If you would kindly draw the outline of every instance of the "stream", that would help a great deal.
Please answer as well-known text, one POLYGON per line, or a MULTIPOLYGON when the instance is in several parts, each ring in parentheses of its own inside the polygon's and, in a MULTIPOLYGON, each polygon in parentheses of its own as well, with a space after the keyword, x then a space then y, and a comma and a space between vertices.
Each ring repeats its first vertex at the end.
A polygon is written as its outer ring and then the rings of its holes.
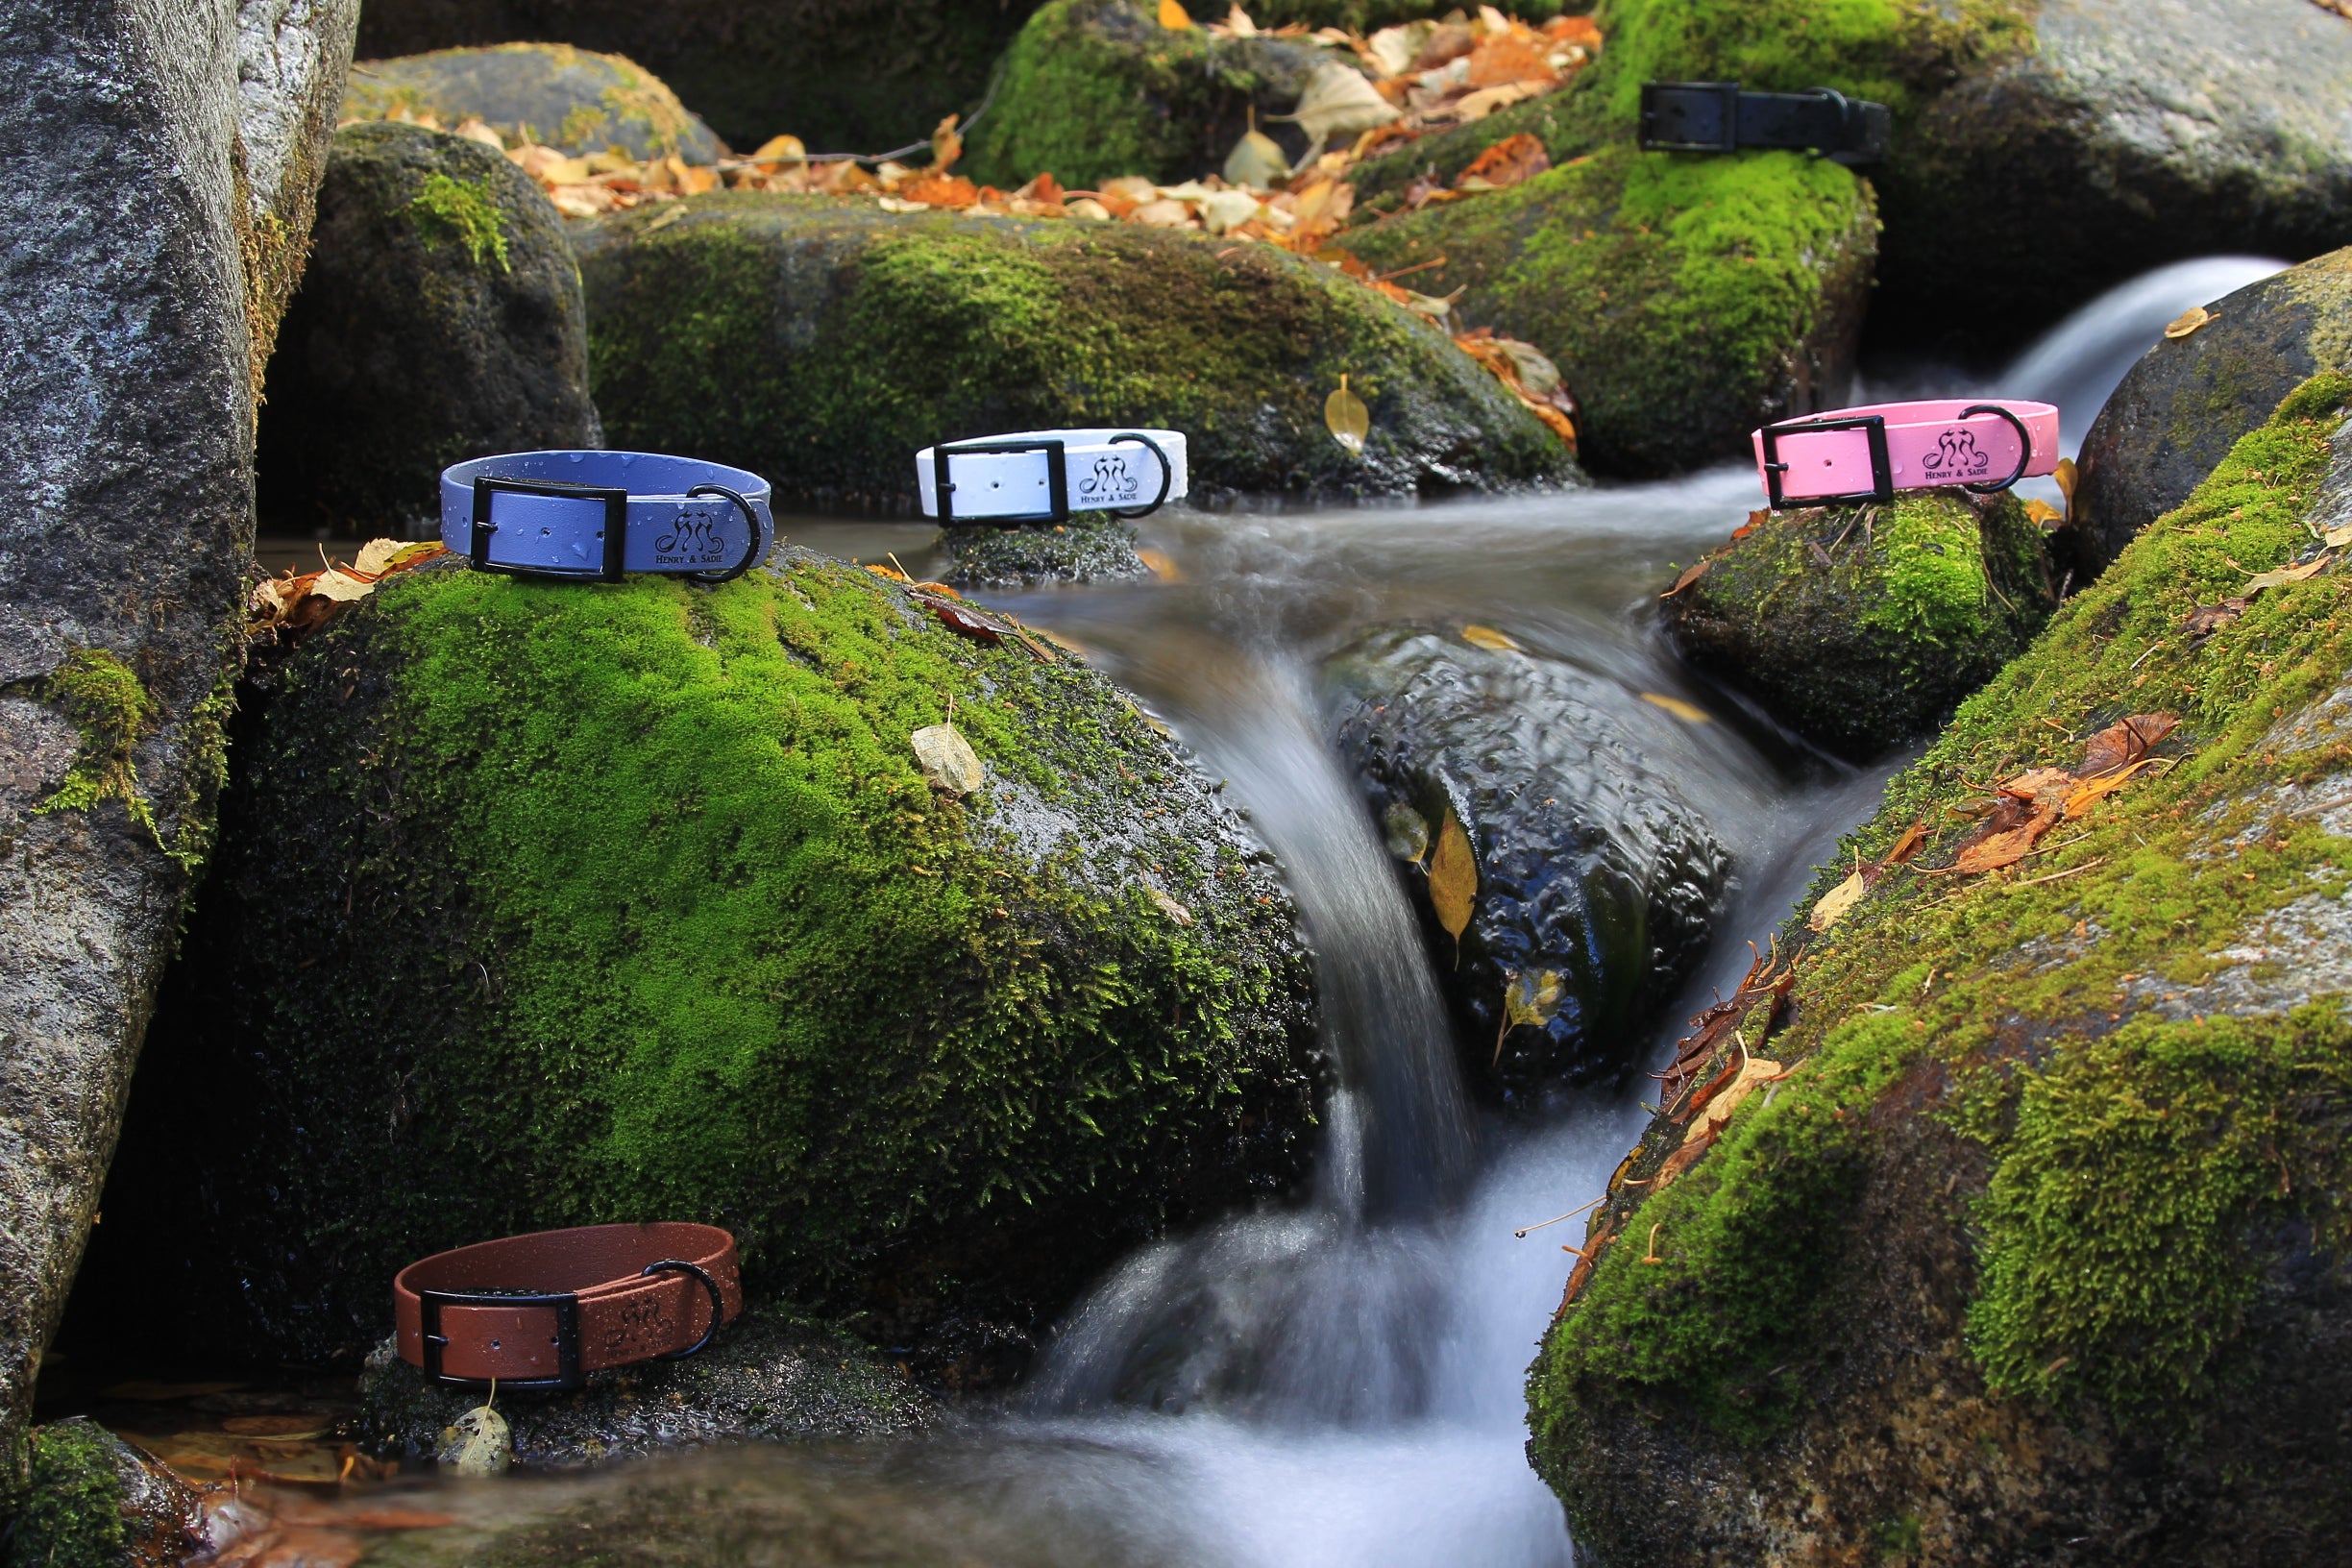
MULTIPOLYGON (((665 1561, 1263 1565, 1564 1565, 1575 1559, 1559 1503, 1526 1464, 1522 1379, 1560 1295, 1582 1219, 1513 1236, 1596 1196, 1647 1118, 1638 1096, 1559 1104, 1544 1116, 1507 1123, 1469 1097, 1417 922, 1353 781, 1330 747, 1314 677, 1319 655, 1373 624, 1484 625, 1629 689, 1695 703, 1709 720, 1679 724, 1670 767, 1733 855, 1736 878, 1708 961, 1653 1032, 1656 1059, 1717 992, 1729 992, 1846 829, 1870 816, 1898 760, 1857 772, 1806 752, 1680 670, 1655 630, 1649 598, 1761 502, 1753 471, 1727 467, 1670 482, 1392 508, 1161 514, 1142 526, 1175 579, 980 596, 1065 638, 1163 717, 1243 805, 1279 857, 1314 938, 1329 1050, 1337 1066, 1312 1189, 1288 1205, 1229 1215, 1126 1259, 1060 1325, 1023 1386, 1001 1408, 961 1414, 920 1442, 865 1449, 761 1448, 651 1462, 576 1478, 434 1487, 436 1505, 484 1524, 605 1501, 623 1531, 687 1530, 665 1561)), ((2164 268, 2093 302, 1986 387, 1926 370, 1871 382, 1855 400, 1988 390, 2058 402, 2070 452, 2109 390, 2170 317, 2285 265, 2253 257, 2216 257, 2164 268)), ((779 523, 795 543, 925 574, 929 527, 797 519, 779 523)), ((387 1547, 390 1561, 429 1550, 414 1539, 387 1547)))

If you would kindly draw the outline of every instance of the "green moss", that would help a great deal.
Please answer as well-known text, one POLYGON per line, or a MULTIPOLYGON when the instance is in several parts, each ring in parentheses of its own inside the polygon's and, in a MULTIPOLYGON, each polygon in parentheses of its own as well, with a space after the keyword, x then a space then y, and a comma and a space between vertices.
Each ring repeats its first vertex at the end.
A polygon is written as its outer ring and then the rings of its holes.
POLYGON ((1187 431, 1195 486, 1259 492, 1411 494, 1426 483, 1498 486, 1572 475, 1563 446, 1438 331, 1333 271, 1262 246, 1236 246, 1134 226, 886 214, 864 203, 733 194, 694 199, 681 218, 650 233, 640 220, 601 225, 583 239, 595 392, 614 441, 657 450, 694 451, 770 474, 783 489, 838 503, 906 504, 914 452, 938 439, 1025 428, 1163 425, 1187 431), (1371 404, 1374 430, 1360 460, 1331 441, 1320 410, 1344 373, 1371 404))
POLYGON ((477 267, 493 258, 502 272, 510 271, 506 241, 496 199, 485 181, 464 181, 437 171, 428 174, 404 209, 429 245, 454 244, 465 250, 477 267))
POLYGON ((112 1462, 111 1440, 103 1430, 79 1419, 37 1429, 32 1436, 30 1482, 9 1544, 10 1568, 119 1568, 133 1546, 132 1531, 124 1513, 126 1491, 112 1462))
POLYGON ((81 736, 76 757, 61 784, 36 808, 37 814, 64 810, 86 811, 108 798, 120 799, 131 816, 162 842, 151 806, 140 792, 135 759, 135 747, 153 723, 153 700, 135 672, 110 650, 84 649, 73 653, 41 683, 44 697, 63 710, 81 736))
POLYGON ((1783 151, 1711 158, 1647 155, 1618 143, 1514 187, 1349 231, 1338 243, 1382 272, 1436 261, 1415 285, 1434 294, 1462 289, 1461 317, 1533 342, 1556 360, 1580 405, 1580 453, 1598 472, 1654 476, 1741 452, 1750 429, 1837 383, 1852 347, 1874 252, 1875 224, 1867 188, 1845 167, 1783 151))
MULTIPOLYGON (((1645 1205, 1625 1186, 1597 1223, 1620 1237, 1548 1339, 1529 1384, 1537 1463, 1578 1509, 1580 1444, 1605 1439, 1623 1410, 1690 1413, 1733 1441, 1753 1441, 1785 1426, 1831 1351, 1857 1178, 1891 1129, 1933 1117, 1984 1160, 1949 1159, 1954 1225, 1974 1206, 1980 1273, 1970 1313, 1970 1347, 1997 1391, 2094 1400, 2123 1422, 2191 1422, 2226 1370, 2257 1282, 2297 1233, 2340 1246, 2339 1194, 2352 1184, 2340 1121, 2348 1032, 2333 1006, 2278 1018, 2158 1021, 2134 982, 2180 994, 2213 974, 2255 921, 2299 897, 2341 894, 2347 847, 2314 820, 2266 818, 2262 791, 2342 767, 2340 748, 2286 761, 2262 744, 2272 724, 2340 683, 2352 666, 2352 578, 2331 572, 2270 591, 2208 640, 2182 635, 2183 618, 2312 546, 2301 520, 2324 472, 2352 377, 2309 381, 2236 447, 2187 504, 2145 531, 2095 585, 2068 602, 2034 648, 1962 706, 1942 741, 1890 785, 1886 806, 1819 873, 1814 899, 1919 822, 1926 844, 1806 951, 1788 1023, 1757 1051, 1802 1067, 1773 1098, 1751 1097, 1713 1154, 1645 1205), (2025 767, 2079 764, 2088 735, 2130 713, 2164 710, 2183 720, 2174 760, 2137 778, 2012 873, 1956 879, 1945 870, 1970 821, 1946 810, 2025 767), (1663 1265, 1643 1265, 1640 1242, 1655 1223, 1663 1265)), ((1682 1132, 1661 1121, 1636 1154, 1635 1178, 1654 1174, 1682 1132)))

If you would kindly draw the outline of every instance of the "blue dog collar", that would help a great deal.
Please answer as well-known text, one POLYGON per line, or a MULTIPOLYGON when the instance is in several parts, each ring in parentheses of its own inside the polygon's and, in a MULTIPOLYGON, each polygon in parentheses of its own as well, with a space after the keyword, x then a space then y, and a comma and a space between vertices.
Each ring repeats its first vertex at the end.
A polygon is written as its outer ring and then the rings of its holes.
POLYGON ((917 455, 918 484, 922 512, 943 522, 1013 524, 1066 521, 1074 512, 1106 511, 1121 517, 1141 517, 1188 492, 1187 438, 1181 432, 1164 429, 1121 430, 1108 428, 1030 431, 924 448, 917 455))
POLYGON ((483 457, 450 466, 441 476, 442 544, 480 570, 617 582, 625 572, 674 573, 705 584, 729 580, 765 559, 774 541, 770 484, 753 473, 715 463, 660 454, 606 451, 539 451, 483 457))

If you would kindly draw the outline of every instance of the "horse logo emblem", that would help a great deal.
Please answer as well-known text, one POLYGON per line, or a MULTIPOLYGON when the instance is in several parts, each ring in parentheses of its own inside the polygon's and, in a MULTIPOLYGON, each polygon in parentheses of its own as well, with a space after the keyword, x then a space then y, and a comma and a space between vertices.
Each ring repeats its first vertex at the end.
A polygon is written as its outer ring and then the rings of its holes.
POLYGON ((1131 473, 1123 456, 1105 454, 1095 459, 1090 472, 1082 477, 1079 486, 1079 499, 1092 507, 1130 503, 1139 497, 1139 480, 1131 473))
POLYGON ((1921 466, 1930 477, 1947 479, 1963 479, 1980 477, 1989 470, 1990 455, 1978 448, 1973 432, 1965 427, 1956 427, 1944 430, 1938 437, 1937 450, 1925 455, 1921 466))

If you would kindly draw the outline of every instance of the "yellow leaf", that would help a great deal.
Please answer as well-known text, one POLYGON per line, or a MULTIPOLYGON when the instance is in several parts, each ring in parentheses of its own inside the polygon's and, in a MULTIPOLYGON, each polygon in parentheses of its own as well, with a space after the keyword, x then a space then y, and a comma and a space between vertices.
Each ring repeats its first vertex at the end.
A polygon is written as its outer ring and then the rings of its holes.
POLYGON ((2073 457, 2060 458, 2051 476, 2067 501, 2067 510, 2070 516, 2078 481, 2078 471, 2073 457))
POLYGON ((772 137, 749 156, 753 162, 799 162, 805 159, 805 146, 799 137, 787 134, 772 137))
POLYGON ((1867 886, 1861 873, 1856 871, 1824 895, 1814 908, 1807 919, 1808 928, 1817 933, 1826 930, 1854 906, 1865 894, 1867 886))
POLYGON ((1161 27, 1167 30, 1176 31, 1190 30, 1194 24, 1185 7, 1177 0, 1160 0, 1158 8, 1158 20, 1161 27))
POLYGON ((372 594, 375 584, 370 581, 338 569, 320 573, 310 586, 309 593, 339 602, 355 601, 372 594))
POLYGON ((1164 551, 1151 549, 1139 549, 1136 554, 1158 580, 1168 582, 1181 582, 1185 580, 1184 574, 1171 557, 1164 551))
POLYGON ((2046 529, 2053 528, 2066 522, 2065 512, 2039 500, 2028 499, 2024 503, 2024 509, 2029 521, 2046 529))
POLYGON ((1752 1057, 1743 1066, 1736 1079, 1707 1102, 1701 1115, 1695 1118, 1685 1139, 1685 1147, 1703 1137, 1718 1133, 1740 1104, 1758 1087, 1781 1076, 1782 1068, 1778 1062, 1752 1057))
POLYGON ((1460 630, 1464 641, 1476 647, 1489 650, 1525 652, 1523 647, 1504 632, 1481 625, 1466 625, 1460 630))
POLYGON ((1327 427, 1339 444, 1353 455, 1361 456, 1369 428, 1369 411, 1361 399, 1348 389, 1347 378, 1344 374, 1340 380, 1340 387, 1327 397, 1324 410, 1327 427))
POLYGON ((1267 189, 1289 172, 1289 162, 1279 145, 1262 132, 1250 129, 1237 143, 1223 163, 1222 175, 1230 184, 1257 190, 1267 189))
POLYGON ((2321 536, 2324 543, 2331 548, 2341 548, 2347 545, 2352 545, 2352 523, 2341 527, 2325 530, 2321 536))
POLYGON ((2271 588, 2304 580, 2315 575, 2333 563, 2334 556, 2323 554, 2308 562, 2256 575, 2245 586, 2245 592, 2250 595, 2271 588))
POLYGON ((968 796, 980 789, 986 779, 981 760, 952 724, 943 723, 915 730, 910 739, 926 780, 960 796, 968 796))
POLYGON ((1513 974, 1504 993, 1507 1025, 1544 1027, 1553 1019, 1564 991, 1562 976, 1556 970, 1542 969, 1526 974, 1513 974))
POLYGON ((1461 824, 1450 809, 1446 814, 1428 870, 1431 897, 1441 925, 1458 943, 1473 914, 1478 887, 1477 856, 1461 824))
POLYGON ((2156 759, 2144 757, 2120 770, 2090 780, 2069 794, 2065 801, 2065 817, 2070 820, 2076 818, 2098 799, 2121 787, 2135 773, 2152 765, 2156 759))
POLYGON ((1711 718, 1705 711, 1686 701, 1665 695, 1646 692, 1639 695, 1643 700, 1660 708, 1681 721, 1694 724, 1709 723, 1711 718))
POLYGON ((512 1463, 512 1439, 506 1419, 486 1405, 463 1412, 442 1434, 441 1452, 450 1455, 448 1461, 457 1475, 474 1479, 502 1474, 512 1463))
POLYGON ((2177 317, 2164 329, 2164 337, 2175 340, 2187 337, 2216 318, 2217 314, 2200 306, 2192 307, 2177 317))

